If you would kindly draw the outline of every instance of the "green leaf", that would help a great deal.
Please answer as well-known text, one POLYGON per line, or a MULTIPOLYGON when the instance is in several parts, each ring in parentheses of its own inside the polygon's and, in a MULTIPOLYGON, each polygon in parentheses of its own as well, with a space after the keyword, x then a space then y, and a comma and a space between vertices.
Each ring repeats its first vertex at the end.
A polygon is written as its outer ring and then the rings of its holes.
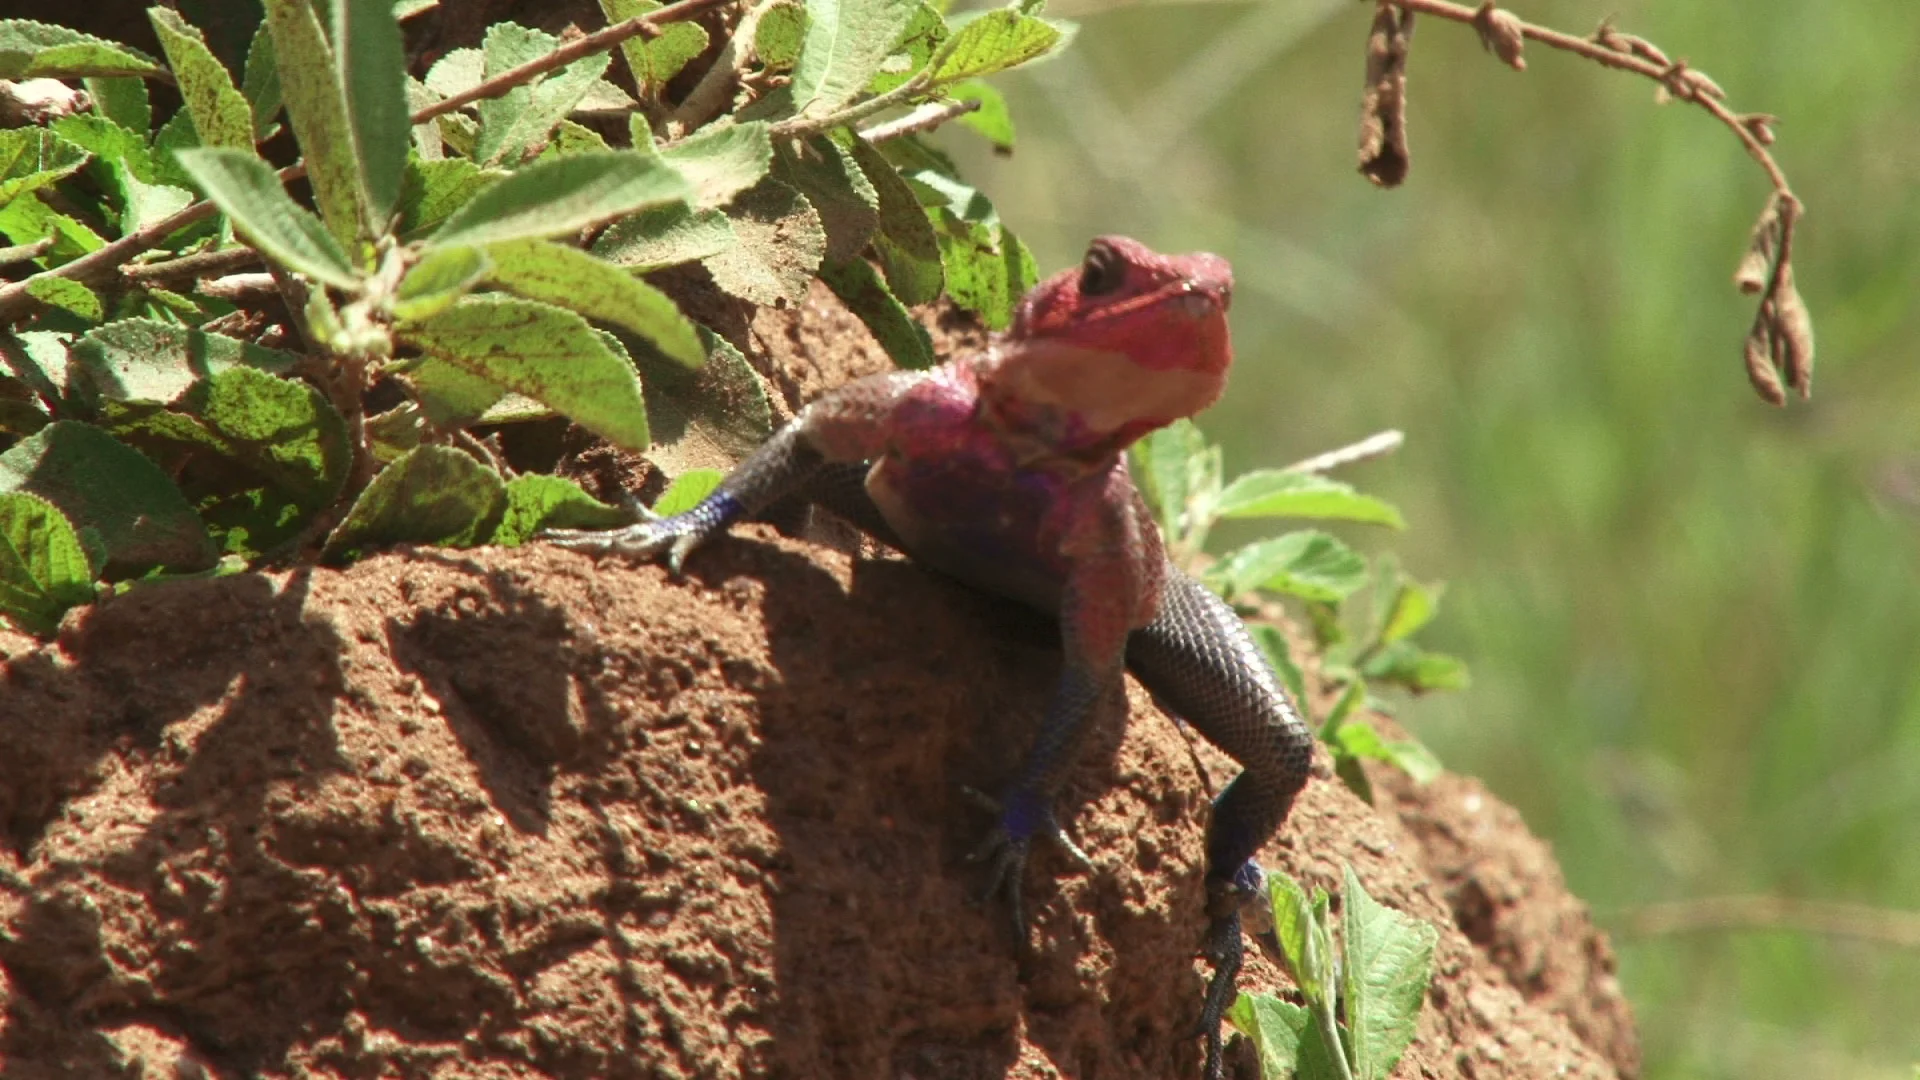
POLYGON ((872 243, 890 288, 902 303, 910 305, 930 303, 940 296, 946 279, 939 240, 927 215, 906 180, 880 150, 865 140, 853 135, 850 152, 876 193, 878 229, 872 243))
POLYGON ((641 451, 648 445, 648 423, 637 374, 628 359, 614 353, 580 316, 553 306, 505 296, 468 296, 450 309, 402 329, 402 334, 428 357, 444 361, 497 386, 513 390, 549 406, 617 445, 641 451))
POLYGON ((247 151, 205 148, 179 151, 177 159, 204 193, 232 219, 237 229, 267 257, 277 263, 344 290, 357 289, 359 282, 346 256, 322 223, 288 197, 272 167, 247 151))
POLYGON ((52 185, 79 170, 88 161, 88 152, 47 130, 34 128, 0 129, 0 204, 8 203, 30 192, 52 185))
POLYGON ((1221 583, 1233 595, 1263 588, 1332 604, 1343 600, 1365 584, 1366 566, 1364 559, 1344 544, 1323 532, 1303 530, 1256 542, 1227 555, 1207 571, 1207 579, 1221 583))
POLYGON ((1346 721, 1353 711, 1366 700, 1366 688, 1363 681, 1356 679, 1347 684, 1340 696, 1333 705, 1323 723, 1323 733, 1329 742, 1334 742, 1332 736, 1346 721))
POLYGON ((693 211, 682 204, 644 211, 619 220, 602 232, 593 245, 594 253, 604 259, 637 271, 644 271, 701 260, 725 251, 736 242, 733 225, 725 213, 718 210, 693 211))
POLYGON ((779 181, 800 192, 819 214, 826 236, 825 262, 842 263, 860 254, 879 225, 877 192, 848 151, 833 139, 818 135, 803 141, 784 141, 776 154, 772 175, 779 181))
POLYGON ((1194 481, 1203 475, 1193 466, 1207 454, 1208 446, 1200 429, 1189 420, 1183 418, 1147 434, 1133 446, 1132 455, 1143 493, 1155 511, 1164 535, 1172 541, 1184 540, 1189 530, 1188 512, 1195 488, 1194 481))
POLYGON ((51 331, 18 331, 13 333, 0 332, 0 361, 27 390, 47 402, 59 403, 66 397, 69 380, 69 359, 65 336, 51 331))
POLYGON ((194 384, 230 368, 246 366, 273 373, 290 372, 298 358, 293 354, 166 322, 136 318, 117 320, 87 332, 69 349, 77 389, 94 398, 124 401, 144 400, 167 405, 179 401, 194 384))
POLYGON ((835 112, 863 91, 878 72, 920 6, 915 0, 812 0, 808 4, 809 26, 792 75, 791 96, 796 115, 818 119, 835 112))
POLYGON ((450 215, 429 240, 434 245, 480 245, 521 238, 548 238, 576 232, 589 226, 645 208, 679 203, 691 193, 687 183, 676 170, 649 156, 629 151, 582 154, 533 163, 483 190, 450 215))
POLYGON ((506 485, 499 475, 466 454, 445 446, 427 445, 402 455, 379 473, 357 499, 344 520, 327 538, 321 556, 328 561, 344 561, 376 546, 409 543, 456 547, 472 546, 493 535, 507 505, 506 485))
POLYGON ((723 207, 740 193, 751 188, 768 175, 773 159, 773 146, 767 123, 748 122, 721 127, 709 127, 693 134, 659 156, 686 178, 692 188, 691 204, 696 210, 723 207))
POLYGON ((589 317, 624 328, 649 340, 666 356, 692 369, 705 361, 705 351, 693 327, 669 297, 622 268, 575 248, 540 240, 518 240, 489 245, 493 282, 522 296, 565 307, 589 317))
POLYGON ((661 517, 668 517, 691 510, 711 494, 723 480, 726 474, 719 469, 689 469, 676 477, 651 508, 655 514, 661 517))
POLYGON ((410 121, 407 94, 407 61, 392 0, 332 0, 332 41, 338 66, 337 80, 344 91, 348 126, 355 150, 359 185, 370 228, 377 232, 387 222, 398 199, 409 145, 410 121))
POLYGON ((773 420, 763 383, 741 353, 724 339, 703 328, 699 331, 708 350, 706 363, 695 373, 662 356, 639 340, 632 353, 642 375, 653 440, 647 459, 672 478, 700 467, 728 470, 772 435, 773 420))
POLYGON ((1286 639, 1278 627, 1265 623, 1249 623, 1247 629, 1279 677, 1294 707, 1301 712, 1303 719, 1307 719, 1308 699, 1306 694, 1304 673, 1293 659, 1286 639))
MULTIPOLYGON (((707 32, 698 24, 682 21, 659 27, 657 36, 648 41, 644 35, 630 38, 621 44, 622 53, 644 94, 655 95, 691 61, 705 51, 709 43, 707 32)), ((664 5, 658 0, 600 0, 601 9, 610 25, 657 10, 664 5)))
POLYGON ((464 246, 449 246, 428 249, 403 277, 394 294, 393 317, 400 322, 418 321, 443 311, 480 284, 493 268, 492 262, 481 249, 464 246))
POLYGON ((232 148, 252 153, 254 144, 252 115, 249 103, 234 86, 230 74, 208 47, 198 29, 187 24, 178 13, 156 5, 147 12, 177 82, 185 107, 191 113, 201 146, 232 148))
POLYGON ((272 41, 284 104, 304 159, 316 206, 328 230, 344 249, 355 251, 365 231, 369 240, 374 226, 363 213, 365 197, 344 88, 340 83, 334 54, 310 0, 263 0, 272 41))
MULTIPOLYGON (((484 165, 514 165, 543 148, 555 127, 579 104, 606 70, 612 58, 606 53, 597 53, 512 89, 498 97, 479 101, 474 105, 479 118, 479 132, 473 156, 484 165)), ((484 76, 491 78, 521 64, 549 53, 561 43, 556 36, 508 22, 492 24, 483 43, 484 76)))
POLYGON ((571 480, 543 474, 525 474, 508 481, 505 488, 506 506, 499 523, 487 543, 509 547, 522 545, 541 531, 548 528, 605 529, 628 523, 629 519, 624 510, 596 501, 571 480))
POLYGON ((56 421, 0 454, 0 492, 21 491, 37 495, 59 507, 80 530, 95 531, 106 549, 105 572, 110 577, 134 576, 156 567, 201 568, 214 562, 213 548, 200 521, 171 479, 151 461, 98 428, 74 421, 56 421))
POLYGON ((1017 6, 983 12, 958 27, 932 60, 931 73, 935 85, 988 75, 1047 56, 1064 46, 1071 36, 1071 26, 1024 14, 1017 6))
POLYGON ((104 315, 102 301, 92 290, 74 280, 46 275, 36 275, 27 279, 25 287, 29 295, 42 302, 65 310, 89 322, 100 322, 104 315))
POLYGON ((401 379, 412 391, 427 419, 441 429, 452 430, 466 427, 474 423, 508 394, 506 390, 455 365, 438 360, 428 359, 416 363, 400 374, 401 379))
POLYGON ((510 174, 500 170, 485 170, 464 157, 426 161, 410 155, 404 174, 398 208, 400 216, 398 231, 403 240, 413 240, 438 227, 450 216, 482 191, 510 174))
POLYGON ((868 84, 868 92, 877 95, 895 89, 925 69, 933 56, 952 34, 943 13, 949 3, 942 0, 938 5, 922 2, 916 4, 913 14, 878 72, 868 84))
POLYGON ((74 115, 57 119, 50 127, 58 136, 95 155, 87 171, 108 194, 109 204, 117 200, 120 207, 118 226, 123 236, 173 214, 193 201, 193 193, 181 187, 151 182, 163 172, 142 136, 100 116, 74 115))
POLYGON ((771 4, 763 11, 755 27, 754 52, 764 66, 770 71, 784 71, 792 68, 798 60, 809 24, 809 19, 805 7, 798 3, 780 2, 771 4))
POLYGON ((1331 1004, 1333 957, 1329 943, 1315 917, 1315 906, 1297 883, 1282 871, 1269 870, 1267 879, 1269 899, 1274 921, 1274 934, 1281 948, 1282 958, 1289 974, 1310 1004, 1321 1003, 1331 1004))
POLYGON ((1362 667, 1362 672, 1369 678, 1400 685, 1417 693, 1464 689, 1471 683, 1465 663, 1451 655, 1423 650, 1403 639, 1388 645, 1370 657, 1362 667))
POLYGON ((94 104, 95 114, 143 137, 152 128, 152 112, 149 97, 144 79, 130 76, 108 77, 86 77, 84 85, 94 104))
POLYGON ((1434 927, 1382 906, 1367 894, 1350 865, 1344 866, 1343 927, 1345 940, 1343 984, 1347 1020, 1351 1038, 1355 1080, 1385 1080, 1414 1036, 1416 1019, 1427 990, 1437 933, 1434 927))
POLYGON ((1271 995, 1241 993, 1226 1014, 1226 1020, 1250 1040, 1260 1067, 1260 1075, 1271 1080, 1293 1076, 1298 1080, 1335 1080, 1339 1075, 1327 1056, 1325 1046, 1316 1029, 1316 1019, 1310 1010, 1271 995))
POLYGON ((319 391, 302 381, 276 377, 251 366, 237 365, 221 370, 188 391, 179 407, 199 419, 220 441, 225 454, 274 484, 304 510, 313 511, 329 505, 343 488, 353 457, 344 420, 319 391))
POLYGON ((736 198, 727 212, 737 243, 703 261, 718 287, 758 305, 802 302, 826 252, 827 237, 819 215, 799 192, 770 178, 736 198))
POLYGON ((1381 500, 1356 493, 1351 486, 1318 474, 1278 470, 1256 470, 1237 477, 1221 494, 1216 513, 1223 518, 1268 518, 1285 517, 1346 520, 1404 528, 1404 521, 1398 510, 1381 500))
POLYGON ((980 102, 980 108, 959 118, 959 123, 988 139, 999 154, 1011 154, 1015 143, 1015 130, 1009 109, 999 90, 986 82, 969 78, 947 88, 947 95, 955 100, 980 102))
POLYGON ((0 229, 14 244, 31 244, 51 237, 55 245, 37 262, 50 266, 55 266, 104 247, 105 240, 74 218, 55 212, 37 198, 17 198, 0 207, 0 229))
POLYGON ((268 138, 276 130, 275 119, 283 107, 282 88, 270 30, 266 23, 262 22, 254 36, 246 58, 242 80, 242 93, 249 104, 256 142, 268 138))
POLYGON ((821 267, 820 276, 847 308, 862 321, 898 367, 905 369, 925 369, 938 363, 928 332, 892 294, 870 264, 863 259, 855 258, 843 263, 830 262, 821 267))
POLYGON ((1380 640, 1386 645, 1409 637, 1428 624, 1437 614, 1441 590, 1437 588, 1431 589, 1409 580, 1401 583, 1395 595, 1392 607, 1382 626, 1380 640))
POLYGON ((32 494, 17 492, 0 493, 0 614, 27 632, 50 637, 57 629, 59 621, 69 608, 91 602, 95 593, 88 559, 73 525, 55 504, 32 494))
POLYGON ((153 75, 162 71, 159 64, 138 50, 68 28, 22 19, 0 19, 0 78, 18 80, 42 77, 60 78, 153 75))

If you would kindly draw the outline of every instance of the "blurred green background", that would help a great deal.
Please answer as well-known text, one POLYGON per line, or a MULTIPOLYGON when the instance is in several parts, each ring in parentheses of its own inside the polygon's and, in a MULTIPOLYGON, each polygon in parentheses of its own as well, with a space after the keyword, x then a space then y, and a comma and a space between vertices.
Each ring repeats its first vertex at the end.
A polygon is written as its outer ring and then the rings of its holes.
MULTIPOLYGON (((1346 0, 1092 5, 1054 5, 1083 23, 1079 42, 1056 62, 1000 80, 1021 130, 1017 154, 997 159, 958 132, 943 137, 1048 269, 1074 261, 1091 234, 1125 231, 1162 248, 1218 250, 1237 266, 1235 383, 1202 425, 1226 446, 1229 472, 1292 461, 1392 426, 1407 432, 1404 451, 1340 475, 1401 504, 1412 525, 1404 535, 1349 537, 1396 550, 1415 576, 1451 582, 1440 621, 1423 639, 1472 663, 1473 689, 1411 703, 1402 715, 1452 768, 1482 777, 1554 843, 1571 884, 1609 926, 1631 929, 1650 903, 1754 895, 1920 911, 1920 302, 1920 5, 1912 1, 1527 2, 1522 17, 1582 35, 1606 15, 1714 76, 1738 110, 1779 113, 1779 158, 1808 207, 1795 261, 1820 341, 1814 401, 1775 411, 1748 390, 1739 353, 1754 307, 1729 281, 1768 186, 1731 134, 1693 106, 1655 104, 1653 84, 1532 44, 1524 75, 1488 58, 1468 27, 1422 19, 1409 68, 1413 172, 1399 191, 1376 191, 1355 172, 1357 104, 1370 6, 1346 0)), ((1616 938, 1653 1077, 1909 1078, 1920 1055, 1920 952, 1871 938, 1785 928, 1630 934, 1616 938)))

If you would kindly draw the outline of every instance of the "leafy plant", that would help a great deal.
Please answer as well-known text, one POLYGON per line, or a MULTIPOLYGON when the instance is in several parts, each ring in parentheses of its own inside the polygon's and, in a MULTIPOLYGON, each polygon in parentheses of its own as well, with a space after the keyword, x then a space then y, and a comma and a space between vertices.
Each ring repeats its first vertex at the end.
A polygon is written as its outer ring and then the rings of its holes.
POLYGON ((1271 1080, 1382 1080, 1390 1075, 1414 1036, 1417 1017, 1430 983, 1432 958, 1438 935, 1431 925, 1385 907, 1367 893, 1350 865, 1344 865, 1342 932, 1337 938, 1329 922, 1329 895, 1316 887, 1311 898, 1286 874, 1271 871, 1268 882, 1274 929, 1284 964, 1306 1002, 1304 1006, 1271 995, 1241 993, 1227 1013, 1227 1020, 1253 1043, 1263 1075, 1271 1080))
POLYGON ((1071 39, 1071 26, 1039 16, 1037 2, 954 16, 919 0, 602 0, 612 26, 569 42, 508 22, 410 78, 400 21, 432 6, 379 0, 268 0, 240 72, 228 69, 196 28, 168 7, 149 11, 163 57, 27 19, 0 20, 0 76, 83 83, 43 125, 0 129, 0 257, 33 269, 0 293, 0 616, 43 634, 105 583, 240 567, 309 550, 339 561, 388 543, 519 544, 545 526, 601 527, 626 519, 564 478, 514 473, 495 434, 505 426, 563 417, 679 476, 696 444, 744 450, 770 433, 765 390, 737 350, 690 319, 647 273, 696 262, 718 288, 757 305, 799 302, 819 277, 904 367, 932 364, 931 343, 907 309, 945 295, 997 326, 1035 277, 1031 255, 919 132, 962 115, 1000 144, 1013 130, 980 77, 1049 56, 1071 39), (713 27, 729 36, 693 87, 675 99, 668 87, 707 48, 713 27), (144 79, 173 81, 185 104, 173 117, 155 117, 144 79), (287 128, 299 160, 269 160, 267 141, 287 128), (633 78, 616 86, 610 59, 618 48, 633 78), (310 201, 287 189, 303 177, 310 201))
MULTIPOLYGON (((1442 589, 1408 580, 1390 554, 1369 560, 1329 533, 1315 529, 1295 530, 1252 542, 1210 560, 1203 551, 1213 527, 1221 520, 1287 518, 1344 521, 1399 528, 1405 524, 1396 507, 1324 475, 1327 470, 1398 447, 1396 432, 1282 469, 1258 469, 1224 483, 1220 450, 1184 419, 1147 436, 1133 449, 1135 472, 1160 521, 1172 558, 1245 612, 1258 616, 1264 594, 1280 594, 1303 604, 1319 648, 1321 680, 1340 692, 1317 724, 1345 784, 1371 802, 1371 788, 1359 763, 1366 758, 1386 761, 1425 783, 1441 770, 1436 758, 1419 742, 1387 739, 1353 713, 1362 705, 1381 710, 1385 704, 1369 695, 1369 682, 1394 685, 1416 693, 1463 688, 1467 683, 1466 667, 1454 657, 1420 648, 1410 638, 1436 616, 1442 589), (1350 600, 1364 589, 1372 593, 1368 616, 1356 634, 1347 625, 1361 620, 1350 600)), ((1276 625, 1255 619, 1249 627, 1301 709, 1312 711, 1305 676, 1276 625)))

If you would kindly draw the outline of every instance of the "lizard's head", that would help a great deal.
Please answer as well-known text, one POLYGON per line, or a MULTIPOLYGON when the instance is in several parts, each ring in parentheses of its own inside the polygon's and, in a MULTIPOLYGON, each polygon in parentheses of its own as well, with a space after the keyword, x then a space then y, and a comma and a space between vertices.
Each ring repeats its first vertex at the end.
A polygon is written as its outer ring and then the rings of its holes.
POLYGON ((990 382, 997 396, 1070 413, 1083 436, 1124 444, 1151 430, 1204 409, 1220 395, 1232 356, 1226 317, 1232 290, 1232 272, 1226 260, 1214 254, 1163 255, 1125 236, 1095 238, 1079 267, 1063 271, 1038 284, 1020 304, 990 382))

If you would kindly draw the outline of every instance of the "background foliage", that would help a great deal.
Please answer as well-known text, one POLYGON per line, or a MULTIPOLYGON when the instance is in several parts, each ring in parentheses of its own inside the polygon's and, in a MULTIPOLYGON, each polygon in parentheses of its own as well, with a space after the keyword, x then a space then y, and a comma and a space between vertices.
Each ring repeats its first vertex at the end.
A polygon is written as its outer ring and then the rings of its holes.
MULTIPOLYGON (((1378 192, 1354 173, 1354 130, 1368 8, 1341 0, 1051 8, 1083 22, 1077 45, 1053 63, 1001 81, 1021 131, 1017 156, 970 153, 961 162, 1048 267, 1073 259, 1091 233, 1124 230, 1162 248, 1210 248, 1232 259, 1237 272, 1235 383, 1201 425, 1225 446, 1228 473, 1281 464, 1389 426, 1408 432, 1406 451, 1341 475, 1399 504, 1415 527, 1385 538, 1416 576, 1450 582, 1445 609, 1425 638, 1473 664, 1474 688, 1413 703, 1402 714, 1449 767, 1481 776, 1554 842, 1571 883, 1616 930, 1649 926, 1650 903, 1739 894, 1914 909, 1920 887, 1920 417, 1920 140, 1920 7, 1898 0, 1836 5, 1770 0, 1735 5, 1533 0, 1519 10, 1529 20, 1584 34, 1606 15, 1712 74, 1739 108, 1781 114, 1777 152, 1809 209, 1795 250, 1821 339, 1813 402, 1776 412, 1753 399, 1738 362, 1752 307, 1727 281, 1766 185, 1731 137, 1696 109, 1654 106, 1650 84, 1535 48, 1522 75, 1493 62, 1465 28, 1423 20, 1415 37, 1410 80, 1413 173, 1400 191, 1378 192)), ((1858 938, 1775 929, 1619 936, 1624 981, 1638 1007, 1651 1077, 1902 1077, 1920 1056, 1920 953, 1858 938)), ((1248 539, 1223 523, 1217 549, 1248 539)))

